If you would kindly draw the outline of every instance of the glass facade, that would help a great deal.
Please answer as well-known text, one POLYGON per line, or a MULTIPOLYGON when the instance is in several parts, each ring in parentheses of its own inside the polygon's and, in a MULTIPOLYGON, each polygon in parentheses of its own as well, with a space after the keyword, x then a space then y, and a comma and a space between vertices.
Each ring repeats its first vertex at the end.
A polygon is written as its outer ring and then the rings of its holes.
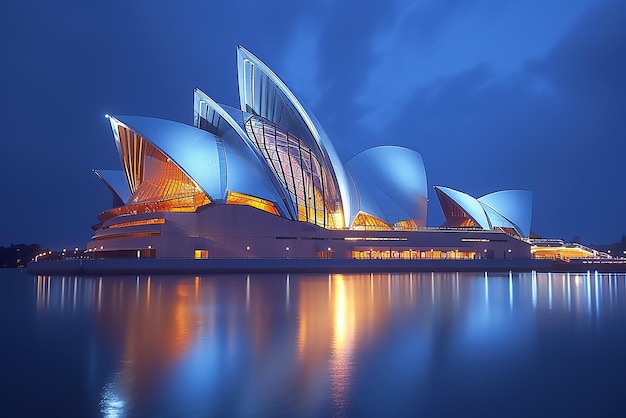
POLYGON ((283 186, 288 192, 290 198, 297 208, 298 214, 298 220, 312 223, 325 228, 337 229, 343 227, 343 217, 339 195, 330 173, 320 162, 321 158, 310 148, 299 139, 280 127, 258 117, 250 117, 245 124, 246 132, 253 143, 261 153, 283 186))
POLYGON ((146 203, 130 204, 105 211, 98 216, 99 221, 102 222, 117 216, 128 215, 134 215, 143 213, 162 212, 195 212, 197 208, 210 203, 210 200, 203 194, 197 194, 193 196, 146 203))
POLYGON ((140 135, 122 124, 118 124, 119 143, 123 167, 127 177, 132 195, 126 205, 135 205, 143 203, 170 202, 172 205, 164 204, 159 205, 161 209, 171 209, 178 210, 184 207, 196 209, 211 202, 211 201, 194 181, 189 178, 174 162, 140 135))
MULTIPOLYGON (((298 220, 306 221, 328 228, 337 229, 349 225, 351 216, 350 183, 344 170, 343 164, 337 155, 332 144, 319 123, 310 111, 306 109, 303 105, 276 74, 256 57, 240 45, 237 50, 240 110, 258 116, 269 124, 280 126, 280 130, 296 140, 300 147, 312 156, 323 171, 319 170, 323 184, 320 190, 322 202, 315 202, 317 189, 301 191, 306 195, 304 203, 296 202, 298 220)), ((292 199, 300 199, 293 194, 293 190, 289 190, 292 199)), ((308 158, 305 154, 299 158, 308 158)), ((294 173, 296 182, 298 174, 294 173)))
POLYGON ((372 215, 363 212, 359 212, 352 223, 352 229, 379 230, 414 230, 418 229, 416 222, 412 219, 397 222, 392 225, 372 215))
POLYGON ((355 218, 352 224, 352 229, 371 229, 375 230, 386 229, 391 229, 390 225, 378 218, 363 212, 359 212, 355 218))
POLYGON ((154 218, 150 219, 143 220, 133 221, 117 223, 101 228, 104 229, 112 229, 139 226, 149 225, 162 224, 166 223, 164 218, 154 218))
POLYGON ((276 215, 280 215, 276 207, 273 203, 263 199, 248 195, 231 191, 228 194, 226 202, 228 204, 233 204, 246 205, 251 206, 269 213, 276 215))
POLYGON ((413 230, 418 228, 417 224, 416 224, 415 220, 411 219, 400 221, 394 223, 394 228, 397 229, 406 229, 413 230))

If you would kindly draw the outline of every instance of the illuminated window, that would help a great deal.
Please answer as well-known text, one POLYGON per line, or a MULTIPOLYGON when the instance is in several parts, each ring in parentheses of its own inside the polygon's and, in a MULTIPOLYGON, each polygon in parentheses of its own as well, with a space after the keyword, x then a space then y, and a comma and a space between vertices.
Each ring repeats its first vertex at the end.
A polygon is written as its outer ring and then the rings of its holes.
POLYGON ((194 250, 194 258, 197 259, 208 259, 208 250, 207 250, 198 249, 194 250))
POLYGON ((394 228, 405 229, 409 229, 413 230, 418 228, 417 225, 413 219, 406 219, 408 220, 399 221, 393 224, 394 228))
POLYGON ((234 192, 232 191, 228 193, 227 200, 227 204, 231 204, 246 205, 251 206, 264 211, 271 213, 275 215, 280 215, 276 207, 272 202, 256 197, 245 194, 234 192))
POLYGON ((147 225, 162 224, 166 223, 164 218, 154 218, 152 219, 140 220, 136 221, 124 222, 110 225, 103 228, 104 229, 124 228, 127 227, 147 225))
POLYGON ((288 192, 291 199, 297 208, 299 220, 313 223, 326 228, 343 228, 343 220, 341 202, 337 186, 331 172, 323 163, 324 159, 319 149, 313 149, 292 134, 270 122, 257 117, 251 117, 245 125, 248 136, 261 153, 279 180, 288 192))
POLYGON ((357 229, 380 230, 387 230, 391 229, 389 224, 378 218, 368 214, 364 212, 359 212, 355 218, 352 224, 352 228, 357 229))
POLYGON ((317 251, 317 255, 316 253, 318 259, 328 259, 332 258, 332 251, 317 251))
POLYGON ((551 259, 553 260, 558 259, 566 261, 570 261, 571 258, 596 258, 598 254, 585 248, 576 246, 549 246, 533 245, 531 248, 531 254, 534 259, 551 259))
MULTIPOLYGON (((142 204, 157 204, 159 211, 194 211, 199 207, 210 203, 211 201, 194 181, 189 178, 175 163, 143 137, 122 124, 118 124, 117 129, 123 166, 130 188, 132 195, 126 206, 142 204)), ((120 209, 123 214, 125 209, 120 209)))
POLYGON ((210 203, 205 194, 199 194, 194 196, 180 198, 154 202, 141 203, 132 205, 133 204, 111 209, 100 214, 97 218, 102 222, 117 216, 124 215, 133 215, 142 213, 163 212, 195 212, 200 207, 210 203))
POLYGON ((475 227, 477 226, 473 219, 469 218, 465 218, 467 219, 463 219, 459 224, 460 227, 475 227))
POLYGON ((95 236, 91 239, 95 241, 102 240, 112 239, 125 238, 141 238, 153 236, 159 236, 161 232, 155 231, 150 231, 148 232, 140 232, 126 233, 114 234, 99 236, 95 236))

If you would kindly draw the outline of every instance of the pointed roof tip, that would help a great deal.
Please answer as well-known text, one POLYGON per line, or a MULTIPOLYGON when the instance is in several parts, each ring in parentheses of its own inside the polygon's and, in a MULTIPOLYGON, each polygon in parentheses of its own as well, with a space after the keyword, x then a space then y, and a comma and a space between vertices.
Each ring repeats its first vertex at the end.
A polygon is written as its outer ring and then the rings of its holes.
MULTIPOLYGON (((274 77, 279 78, 277 74, 272 70, 256 55, 242 45, 237 45, 237 51, 238 59, 247 59, 253 61, 257 65, 263 67, 265 72, 271 73, 274 77)), ((285 84, 282 81, 280 82, 285 84)))
POLYGON ((237 52, 240 53, 242 52, 250 55, 254 55, 246 48, 243 45, 239 44, 237 46, 237 52))
POLYGON ((445 186, 437 185, 433 185, 433 187, 434 189, 439 190, 445 193, 446 191, 450 191, 454 193, 459 193, 461 194, 471 196, 466 193, 459 190, 455 189, 445 186))

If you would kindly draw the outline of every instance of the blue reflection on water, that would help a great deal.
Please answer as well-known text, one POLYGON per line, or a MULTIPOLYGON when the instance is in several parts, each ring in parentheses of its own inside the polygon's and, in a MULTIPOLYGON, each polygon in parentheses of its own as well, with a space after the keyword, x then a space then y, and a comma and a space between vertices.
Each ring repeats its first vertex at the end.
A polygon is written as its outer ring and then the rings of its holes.
POLYGON ((623 399, 626 339, 626 277, 622 274, 576 273, 428 273, 344 275, 240 275, 184 277, 32 277, 15 270, 2 272, 0 295, 2 326, 7 342, 2 349, 10 389, 2 392, 2 406, 14 415, 117 416, 600 416, 620 416, 626 406, 623 399))

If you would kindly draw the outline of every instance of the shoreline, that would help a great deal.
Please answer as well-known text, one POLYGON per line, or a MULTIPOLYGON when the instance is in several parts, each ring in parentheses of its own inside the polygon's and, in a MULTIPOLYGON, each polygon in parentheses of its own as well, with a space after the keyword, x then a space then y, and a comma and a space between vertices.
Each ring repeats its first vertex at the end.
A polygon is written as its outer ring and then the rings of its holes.
POLYGON ((341 273, 420 272, 524 272, 536 271, 549 272, 584 272, 588 271, 609 272, 626 272, 626 260, 593 260, 568 262, 549 260, 525 259, 434 260, 326 259, 265 258, 261 259, 250 258, 236 259, 167 259, 145 258, 143 259, 74 259, 50 261, 29 262, 26 268, 26 273, 42 275, 85 275, 90 276, 143 274, 207 274, 264 273, 341 273))

